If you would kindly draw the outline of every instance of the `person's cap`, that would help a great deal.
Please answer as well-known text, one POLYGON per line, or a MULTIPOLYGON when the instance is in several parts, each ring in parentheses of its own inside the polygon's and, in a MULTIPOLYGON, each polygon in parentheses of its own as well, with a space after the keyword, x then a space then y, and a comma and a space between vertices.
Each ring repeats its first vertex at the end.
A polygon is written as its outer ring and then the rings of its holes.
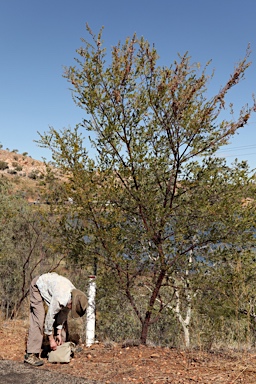
POLYGON ((71 293, 72 294, 72 298, 71 317, 73 318, 77 318, 81 317, 85 314, 88 303, 88 301, 86 295, 81 291, 77 289, 73 289, 71 293))

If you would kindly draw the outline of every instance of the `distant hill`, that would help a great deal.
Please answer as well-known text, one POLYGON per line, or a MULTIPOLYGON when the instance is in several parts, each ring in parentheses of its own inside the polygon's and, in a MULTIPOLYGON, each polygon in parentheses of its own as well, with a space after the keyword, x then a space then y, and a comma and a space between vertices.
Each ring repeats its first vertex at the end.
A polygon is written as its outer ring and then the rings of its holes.
MULTIPOLYGON (((41 200, 46 191, 45 174, 46 176, 46 166, 43 161, 36 160, 27 155, 26 153, 20 154, 13 151, 4 150, 0 149, 0 178, 8 180, 11 184, 12 187, 10 193, 20 194, 26 198, 30 202, 36 202, 41 200)), ((54 175, 57 179, 61 178, 57 169, 52 168, 54 175)))
POLYGON ((20 176, 28 176, 32 172, 36 170, 37 170, 38 174, 40 172, 45 172, 45 166, 43 162, 38 160, 32 159, 30 156, 16 153, 17 152, 13 152, 1 149, 0 151, 0 170, 1 174, 3 172, 7 174, 17 174, 20 176), (8 168, 3 169, 3 164, 1 164, 3 162, 5 162, 8 166, 8 168))

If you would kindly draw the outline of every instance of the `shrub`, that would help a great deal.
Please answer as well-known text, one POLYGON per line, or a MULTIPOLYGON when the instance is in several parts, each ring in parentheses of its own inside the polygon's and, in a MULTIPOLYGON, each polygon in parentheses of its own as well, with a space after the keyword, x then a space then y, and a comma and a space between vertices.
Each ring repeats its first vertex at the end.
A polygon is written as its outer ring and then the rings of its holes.
POLYGON ((6 162, 2 161, 0 161, 0 170, 4 170, 9 168, 8 164, 6 162))
POLYGON ((32 170, 28 175, 29 178, 35 180, 37 179, 38 175, 38 171, 36 170, 32 170))
POLYGON ((16 171, 22 171, 23 167, 21 165, 20 166, 18 162, 12 162, 12 165, 16 171))
POLYGON ((46 182, 42 180, 37 184, 40 186, 45 186, 46 184, 46 182))
POLYGON ((8 169, 7 172, 9 174, 17 174, 17 171, 14 169, 8 169))

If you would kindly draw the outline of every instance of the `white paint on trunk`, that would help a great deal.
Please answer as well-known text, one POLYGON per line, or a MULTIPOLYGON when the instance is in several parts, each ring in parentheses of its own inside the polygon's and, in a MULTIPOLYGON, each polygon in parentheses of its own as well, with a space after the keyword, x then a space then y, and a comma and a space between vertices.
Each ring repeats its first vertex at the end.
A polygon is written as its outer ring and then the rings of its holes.
POLYGON ((96 277, 94 276, 90 276, 89 278, 88 299, 87 316, 86 333, 86 346, 88 347, 92 345, 95 341, 95 328, 96 310, 95 312, 96 306, 96 277))

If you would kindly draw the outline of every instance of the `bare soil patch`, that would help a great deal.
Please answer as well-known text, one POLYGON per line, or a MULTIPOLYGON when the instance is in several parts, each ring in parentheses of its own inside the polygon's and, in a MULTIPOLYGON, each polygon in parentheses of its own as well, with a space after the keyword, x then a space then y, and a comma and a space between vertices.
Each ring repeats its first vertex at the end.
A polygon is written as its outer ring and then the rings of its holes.
MULTIPOLYGON (((88 348, 82 344, 78 346, 77 351, 70 364, 49 364, 46 359, 43 367, 37 368, 31 368, 40 376, 39 372, 47 373, 62 375, 64 384, 66 375, 71 375, 76 382, 80 379, 89 383, 120 384, 132 383, 139 384, 189 384, 193 383, 236 384, 240 383, 249 384, 256 384, 256 354, 251 352, 217 351, 213 352, 193 351, 182 351, 167 348, 139 346, 124 346, 113 343, 99 343, 88 348)), ((25 347, 25 341, 27 329, 27 323, 21 320, 1 322, 0 329, 0 360, 4 361, 23 362, 25 347)))

